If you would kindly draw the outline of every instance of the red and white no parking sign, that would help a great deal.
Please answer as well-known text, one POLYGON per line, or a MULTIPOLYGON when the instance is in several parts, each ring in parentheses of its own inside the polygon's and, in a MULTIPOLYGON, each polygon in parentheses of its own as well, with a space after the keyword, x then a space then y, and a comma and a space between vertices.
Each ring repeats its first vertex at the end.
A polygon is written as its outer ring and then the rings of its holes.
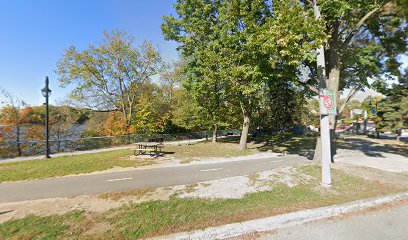
POLYGON ((334 91, 330 90, 322 90, 320 95, 321 107, 321 114, 335 115, 337 114, 336 103, 334 93, 334 91))
POLYGON ((325 108, 327 109, 331 109, 333 105, 333 100, 329 97, 331 96, 324 96, 323 99, 323 103, 325 108))

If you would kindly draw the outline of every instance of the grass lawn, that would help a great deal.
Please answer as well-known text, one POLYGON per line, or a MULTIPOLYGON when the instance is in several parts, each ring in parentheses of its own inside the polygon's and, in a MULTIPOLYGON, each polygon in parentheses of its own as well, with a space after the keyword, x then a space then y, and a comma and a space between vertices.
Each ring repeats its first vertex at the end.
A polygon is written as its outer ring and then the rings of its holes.
POLYGON ((131 160, 124 157, 132 155, 132 150, 117 150, 115 151, 69 156, 55 157, 55 158, 25 161, 6 163, 0 164, 0 182, 45 178, 49 177, 62 176, 72 174, 87 173, 109 169, 115 166, 124 167, 134 167, 146 165, 154 163, 152 160, 131 160))
MULTIPOLYGON (((106 152, 57 157, 49 159, 45 159, 5 163, 0 164, 0 182, 47 178, 49 177, 62 176, 72 174, 88 173, 98 171, 106 170, 116 166, 121 167, 135 167, 148 165, 159 161, 163 158, 151 159, 142 159, 132 160, 126 157, 132 156, 132 150, 118 150, 106 152)), ((166 146, 164 150, 167 156, 179 159, 185 159, 186 163, 194 158, 211 157, 229 157, 245 155, 257 152, 256 148, 243 151, 239 151, 237 144, 227 143, 197 143, 192 145, 172 146, 166 146)))
POLYGON ((281 152, 285 151, 290 154, 298 154, 302 152, 309 151, 314 151, 316 146, 316 142, 317 136, 313 135, 314 134, 298 136, 286 133, 282 135, 276 135, 270 136, 265 139, 265 144, 259 148, 260 151, 264 151, 271 150, 275 152, 281 152))
POLYGON ((176 145, 170 146, 165 146, 164 151, 168 153, 167 155, 178 159, 191 159, 195 158, 218 157, 234 157, 252 154, 259 152, 255 147, 250 144, 248 149, 241 151, 238 150, 238 143, 224 143, 220 142, 218 143, 204 142, 202 143, 198 143, 189 145, 185 145, 177 146, 176 145))
POLYGON ((38 216, 29 216, 21 219, 7 221, 0 225, 0 239, 135 239, 167 234, 175 232, 190 230, 270 216, 308 208, 312 208, 342 203, 359 199, 372 197, 405 190, 394 186, 366 180, 346 174, 340 171, 333 171, 334 184, 331 190, 325 190, 319 187, 320 167, 313 165, 301 167, 301 172, 316 177, 311 181, 291 188, 285 185, 276 185, 270 191, 248 194, 240 199, 224 199, 212 200, 188 198, 182 199, 174 197, 166 201, 152 201, 138 204, 130 203, 104 213, 90 213, 75 211, 62 215, 42 217, 38 216))

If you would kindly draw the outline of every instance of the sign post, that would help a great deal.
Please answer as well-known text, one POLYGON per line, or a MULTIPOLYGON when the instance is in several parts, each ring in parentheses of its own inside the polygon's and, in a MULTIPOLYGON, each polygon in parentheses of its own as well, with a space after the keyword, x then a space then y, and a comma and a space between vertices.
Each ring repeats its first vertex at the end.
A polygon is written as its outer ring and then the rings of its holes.
POLYGON ((331 166, 331 149, 330 134, 329 119, 329 115, 337 115, 337 108, 335 98, 334 91, 330 90, 322 89, 321 88, 319 97, 320 101, 319 100, 320 106, 320 124, 321 146, 321 150, 322 172, 322 185, 328 187, 332 184, 330 164, 331 166))

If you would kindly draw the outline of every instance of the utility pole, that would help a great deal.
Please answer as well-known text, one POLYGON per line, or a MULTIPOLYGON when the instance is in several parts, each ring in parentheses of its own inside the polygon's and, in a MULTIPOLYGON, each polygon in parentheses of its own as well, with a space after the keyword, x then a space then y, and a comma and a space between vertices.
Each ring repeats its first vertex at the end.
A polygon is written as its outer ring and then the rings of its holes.
MULTIPOLYGON (((330 187, 332 182, 331 177, 331 147, 330 134, 329 117, 327 109, 324 105, 324 96, 326 96, 326 91, 327 87, 326 80, 325 57, 324 52, 324 46, 322 45, 316 50, 317 54, 317 71, 319 83, 319 93, 320 115, 320 127, 321 149, 321 154, 322 176, 322 185, 326 187, 330 187)), ((320 10, 315 0, 314 3, 314 11, 316 19, 320 19, 321 15, 320 10)))

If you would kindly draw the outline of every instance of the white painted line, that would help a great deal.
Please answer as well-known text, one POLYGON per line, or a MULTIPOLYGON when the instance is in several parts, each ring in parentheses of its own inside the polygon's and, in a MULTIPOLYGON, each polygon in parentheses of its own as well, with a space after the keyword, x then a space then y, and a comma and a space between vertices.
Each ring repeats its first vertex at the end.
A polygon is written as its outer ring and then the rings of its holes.
POLYGON ((134 178, 121 178, 117 179, 113 179, 107 180, 109 182, 120 181, 127 180, 131 180, 134 178))
POLYGON ((284 160, 277 160, 275 161, 270 161, 273 162, 282 162, 284 160))
POLYGON ((223 168, 216 168, 212 169, 209 169, 199 170, 203 172, 214 171, 220 170, 223 168))

